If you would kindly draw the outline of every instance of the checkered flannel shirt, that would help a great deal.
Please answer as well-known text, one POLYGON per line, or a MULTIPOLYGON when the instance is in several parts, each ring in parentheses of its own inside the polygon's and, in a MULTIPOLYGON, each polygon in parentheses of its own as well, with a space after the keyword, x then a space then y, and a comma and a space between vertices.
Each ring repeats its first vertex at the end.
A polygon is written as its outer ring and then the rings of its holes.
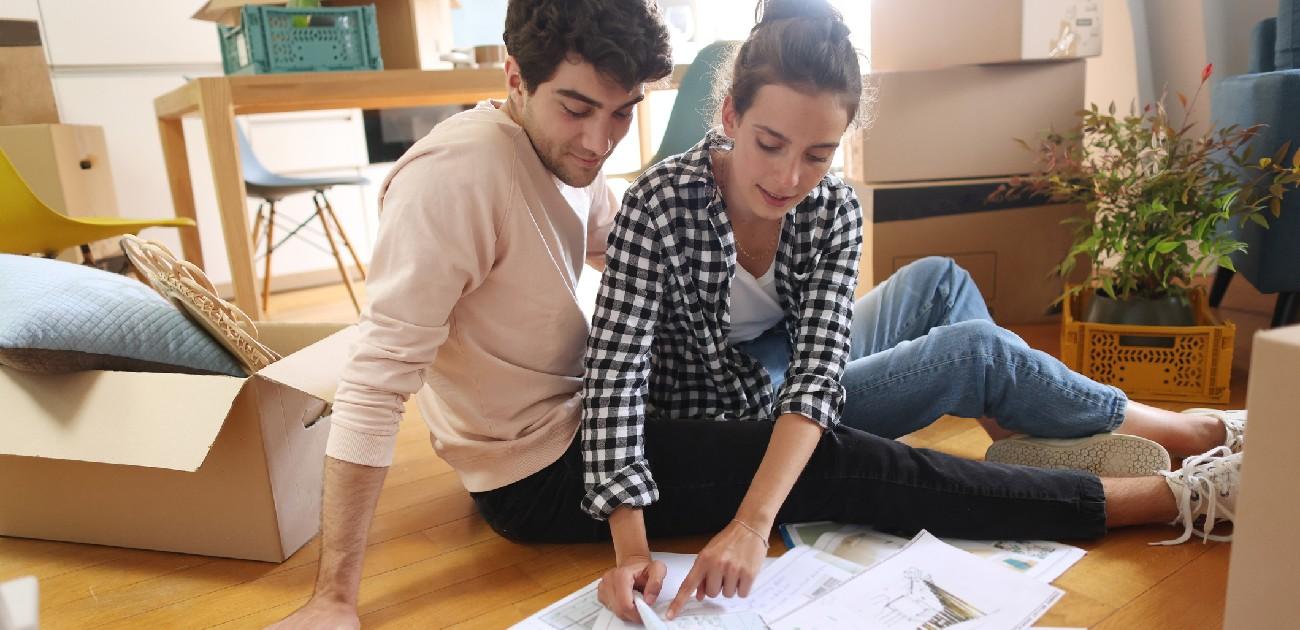
POLYGON ((714 130, 692 150, 659 163, 640 176, 627 191, 608 240, 607 259, 584 361, 582 448, 585 461, 583 510, 603 521, 620 505, 647 506, 658 499, 658 490, 644 455, 644 422, 660 418, 771 421, 784 414, 802 414, 828 430, 837 423, 845 392, 839 381, 849 352, 851 314, 862 239, 862 211, 852 189, 828 174, 784 220, 775 266, 776 287, 794 349, 786 379, 774 398, 769 377, 759 363, 727 341, 730 330, 730 286, 737 266, 734 236, 710 168, 710 149, 729 150, 731 141, 714 130))

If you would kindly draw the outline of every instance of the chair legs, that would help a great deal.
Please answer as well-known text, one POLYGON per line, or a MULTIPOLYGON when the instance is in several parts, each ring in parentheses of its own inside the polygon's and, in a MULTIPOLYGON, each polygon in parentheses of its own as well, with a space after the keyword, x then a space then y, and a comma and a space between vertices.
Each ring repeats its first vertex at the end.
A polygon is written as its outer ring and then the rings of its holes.
MULTIPOLYGON (((360 303, 340 250, 334 238, 334 232, 336 231, 364 280, 367 272, 323 191, 317 191, 311 196, 315 209, 314 216, 319 222, 355 309, 359 315, 361 311, 360 303)), ((277 247, 274 237, 276 210, 276 202, 270 201, 259 205, 253 227, 253 246, 255 251, 265 238, 265 261, 262 291, 262 301, 264 310, 268 308, 270 293, 272 254, 277 247)), ((304 222, 286 236, 281 238, 282 243, 308 223, 304 222)))
MULTIPOLYGON (((274 243, 273 234, 276 209, 276 203, 273 201, 268 202, 269 208, 267 213, 266 228, 266 251, 264 265, 264 272, 262 294, 262 303, 264 312, 269 310, 269 298, 271 278, 271 271, 272 255, 274 248, 274 243)), ((259 219, 260 217, 260 207, 259 209, 259 219)))
POLYGON ((1213 308, 1219 307, 1231 281, 1235 275, 1235 272, 1223 267, 1218 267, 1209 296, 1209 305, 1213 308))
MULTIPOLYGON (((320 221, 324 233, 334 257, 344 283, 356 311, 360 314, 361 308, 349 273, 336 243, 326 215, 333 213, 328 208, 327 201, 321 202, 325 195, 319 191, 311 197, 316 208, 316 216, 320 221)), ((351 252, 354 258, 356 258, 355 252, 351 252)), ((340 224, 339 229, 342 236, 342 230, 340 224)), ((345 243, 347 242, 346 236, 343 236, 345 243)), ((347 249, 352 250, 349 244, 347 249)))
POLYGON ((1272 320, 1271 327, 1275 328, 1288 325, 1296 321, 1296 317, 1300 309, 1300 292, 1279 292, 1278 295, 1272 320))
POLYGON ((322 190, 318 193, 326 211, 333 222, 342 240, 361 276, 362 280, 366 279, 367 273, 342 225, 334 211, 327 197, 322 190))
POLYGON ((267 204, 264 202, 259 204, 257 210, 252 230, 252 236, 253 240, 252 247, 254 253, 260 245, 262 234, 262 225, 264 218, 265 209, 267 204))

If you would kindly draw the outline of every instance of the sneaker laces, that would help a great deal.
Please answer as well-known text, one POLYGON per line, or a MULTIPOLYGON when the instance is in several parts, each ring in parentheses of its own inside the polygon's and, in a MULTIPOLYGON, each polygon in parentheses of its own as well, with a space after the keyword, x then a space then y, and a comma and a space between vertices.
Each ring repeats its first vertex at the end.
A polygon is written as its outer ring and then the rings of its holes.
POLYGON ((1200 535, 1204 543, 1210 540, 1224 542, 1231 540, 1231 535, 1215 535, 1211 532, 1219 521, 1235 521, 1235 496, 1239 483, 1241 460, 1241 453, 1233 453, 1228 446, 1220 446, 1201 455, 1186 458, 1178 471, 1170 472, 1160 471, 1174 495, 1179 515, 1169 524, 1183 526, 1184 530, 1181 536, 1171 540, 1149 543, 1153 545, 1175 545, 1188 541, 1193 534, 1200 535), (1198 529, 1195 524, 1197 517, 1205 516, 1204 529, 1198 529))

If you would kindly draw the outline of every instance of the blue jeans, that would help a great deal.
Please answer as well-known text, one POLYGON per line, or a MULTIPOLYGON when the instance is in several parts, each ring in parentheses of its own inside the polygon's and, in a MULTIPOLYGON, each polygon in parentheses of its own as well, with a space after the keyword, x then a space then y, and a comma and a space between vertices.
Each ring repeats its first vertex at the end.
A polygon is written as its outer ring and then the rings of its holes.
MULTIPOLYGON (((931 256, 906 265, 854 304, 850 360, 841 379, 847 393, 841 423, 882 437, 895 438, 926 427, 945 414, 971 418, 990 417, 1005 429, 1034 436, 1057 438, 1080 437, 1113 430, 1122 422, 1128 399, 1120 389, 1095 382, 1071 370, 1050 355, 1030 348, 1019 336, 993 323, 983 299, 967 272, 950 259, 931 256)), ((763 365, 778 390, 788 367, 791 344, 782 324, 739 347, 763 365)))

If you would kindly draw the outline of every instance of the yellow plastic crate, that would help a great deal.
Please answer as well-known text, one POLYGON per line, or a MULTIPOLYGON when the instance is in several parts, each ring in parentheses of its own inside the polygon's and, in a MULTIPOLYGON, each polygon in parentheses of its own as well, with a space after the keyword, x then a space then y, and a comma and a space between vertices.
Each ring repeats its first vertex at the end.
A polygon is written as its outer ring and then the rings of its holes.
POLYGON ((1119 387, 1133 399, 1218 404, 1228 404, 1235 325, 1226 321, 1221 322, 1209 309, 1204 291, 1197 287, 1190 297, 1197 325, 1172 327, 1088 323, 1078 320, 1093 292, 1086 290, 1070 298, 1063 310, 1061 345, 1061 359, 1068 367, 1099 382, 1119 387))

